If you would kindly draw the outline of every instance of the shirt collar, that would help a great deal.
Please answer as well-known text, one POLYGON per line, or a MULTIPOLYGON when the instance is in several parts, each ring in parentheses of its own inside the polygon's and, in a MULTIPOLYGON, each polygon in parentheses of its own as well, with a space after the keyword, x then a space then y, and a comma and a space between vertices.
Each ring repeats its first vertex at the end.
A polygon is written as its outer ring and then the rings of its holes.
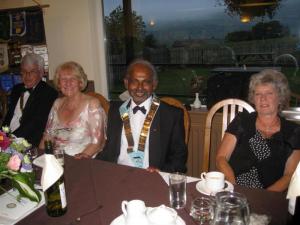
MULTIPOLYGON (((152 94, 150 97, 148 97, 145 101, 138 105, 140 106, 140 107, 144 106, 146 110, 147 114, 148 113, 152 102, 153 96, 152 98, 152 94)), ((130 107, 131 111, 136 105, 137 107, 137 105, 132 99, 131 97, 131 103, 130 107)))

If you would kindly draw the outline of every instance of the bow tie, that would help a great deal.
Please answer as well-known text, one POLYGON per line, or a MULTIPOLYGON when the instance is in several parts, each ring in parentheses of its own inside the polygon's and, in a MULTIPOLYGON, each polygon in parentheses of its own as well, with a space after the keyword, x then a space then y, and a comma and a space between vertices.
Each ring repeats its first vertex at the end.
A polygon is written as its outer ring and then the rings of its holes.
POLYGON ((136 106, 133 108, 133 112, 135 115, 138 110, 139 110, 144 114, 146 114, 146 110, 144 106, 140 107, 141 106, 136 106))
POLYGON ((24 92, 28 91, 30 95, 33 91, 33 88, 28 88, 24 87, 23 92, 24 92))

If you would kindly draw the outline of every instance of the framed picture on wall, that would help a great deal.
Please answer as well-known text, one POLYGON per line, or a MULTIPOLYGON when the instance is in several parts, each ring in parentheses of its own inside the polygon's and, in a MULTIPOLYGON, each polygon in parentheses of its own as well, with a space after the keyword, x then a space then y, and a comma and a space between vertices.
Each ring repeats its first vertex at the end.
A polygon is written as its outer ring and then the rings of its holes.
POLYGON ((6 43, 0 43, 0 72, 6 71, 7 70, 9 65, 8 54, 8 47, 6 43))

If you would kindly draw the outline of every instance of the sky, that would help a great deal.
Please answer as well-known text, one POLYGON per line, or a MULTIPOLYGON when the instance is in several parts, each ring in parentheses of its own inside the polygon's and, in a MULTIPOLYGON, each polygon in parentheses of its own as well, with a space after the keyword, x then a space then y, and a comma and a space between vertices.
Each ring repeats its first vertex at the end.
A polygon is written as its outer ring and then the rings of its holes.
MULTIPOLYGON (((200 14, 208 15, 213 12, 223 10, 223 9, 219 7, 215 7, 217 0, 162 0, 132 0, 132 8, 147 18, 157 18, 161 19, 172 18, 179 14, 183 14, 188 15, 192 12, 202 13, 200 14), (185 3, 188 2, 188 4, 185 3)), ((115 8, 119 5, 122 5, 122 0, 104 0, 104 12, 107 16, 111 10, 115 8)))
MULTIPOLYGON (((172 22, 173 25, 182 22, 197 21, 201 25, 202 23, 211 24, 223 25, 224 27, 228 26, 228 29, 236 29, 236 27, 233 28, 233 24, 240 23, 240 18, 237 16, 231 17, 225 13, 225 6, 220 5, 220 0, 132 0, 132 9, 136 11, 138 15, 142 15, 143 19, 149 29, 150 21, 155 21, 155 26, 151 29, 158 29, 160 24, 164 24, 172 22)), ((277 19, 284 24, 290 27, 293 33, 298 33, 300 37, 300 16, 299 12, 300 8, 300 0, 282 0, 282 4, 274 19, 277 19), (297 4, 294 8, 293 6, 297 4)), ((119 5, 122 5, 122 0, 104 0, 104 11, 105 15, 109 15, 109 13, 119 5)), ((256 18, 252 21, 252 25, 263 20, 260 18, 256 18)), ((238 25, 247 28, 251 23, 249 24, 244 24, 238 25)), ((264 21, 269 20, 266 17, 264 21)))

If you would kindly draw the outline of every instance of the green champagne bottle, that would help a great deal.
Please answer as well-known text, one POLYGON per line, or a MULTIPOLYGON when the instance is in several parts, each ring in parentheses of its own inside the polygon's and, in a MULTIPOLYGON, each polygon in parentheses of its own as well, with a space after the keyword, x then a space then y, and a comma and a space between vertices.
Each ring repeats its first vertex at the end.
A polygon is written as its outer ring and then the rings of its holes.
MULTIPOLYGON (((64 176, 62 175, 57 181, 44 192, 45 198, 46 207, 48 215, 52 217, 57 217, 61 216, 65 214, 67 210, 67 204, 65 191, 64 180, 64 176)), ((52 154, 53 156, 53 146, 51 141, 47 140, 45 142, 45 153, 48 154, 52 154)))

